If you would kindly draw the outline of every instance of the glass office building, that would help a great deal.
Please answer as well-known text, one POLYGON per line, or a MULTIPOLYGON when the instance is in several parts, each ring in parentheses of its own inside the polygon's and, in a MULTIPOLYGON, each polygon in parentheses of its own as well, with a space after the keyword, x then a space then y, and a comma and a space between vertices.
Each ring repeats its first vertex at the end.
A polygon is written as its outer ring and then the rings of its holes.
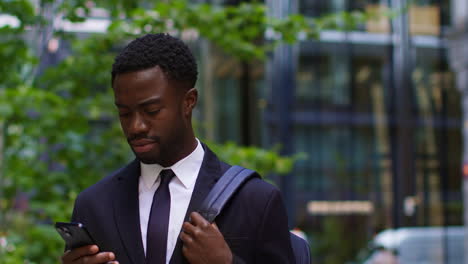
MULTIPOLYGON (((369 21, 360 25, 353 32, 324 31, 319 40, 308 40, 273 54, 266 63, 255 63, 250 66, 251 77, 249 98, 244 98, 238 89, 242 74, 242 65, 212 50, 211 69, 215 69, 210 77, 219 100, 211 109, 210 131, 217 140, 243 141, 239 124, 250 127, 249 142, 268 148, 276 144, 283 145, 284 154, 307 153, 307 159, 298 161, 291 175, 274 178, 283 191, 290 215, 292 227, 299 227, 308 234, 316 263, 343 263, 355 259, 358 251, 380 231, 392 228, 410 227, 451 226, 463 225, 462 178, 462 119, 461 94, 455 84, 455 76, 450 67, 446 34, 451 26, 451 1, 413 1, 411 5, 404 1, 300 0, 287 3, 291 11, 314 17, 335 12, 357 10, 407 10, 392 20, 385 18, 369 21), (241 100, 247 100, 255 113, 247 123, 241 121, 241 100)), ((266 1, 270 9, 281 8, 278 4, 286 1, 266 1)), ((210 93, 205 93, 201 102, 210 101, 210 93)), ((441 251, 447 261, 451 257, 441 251)))

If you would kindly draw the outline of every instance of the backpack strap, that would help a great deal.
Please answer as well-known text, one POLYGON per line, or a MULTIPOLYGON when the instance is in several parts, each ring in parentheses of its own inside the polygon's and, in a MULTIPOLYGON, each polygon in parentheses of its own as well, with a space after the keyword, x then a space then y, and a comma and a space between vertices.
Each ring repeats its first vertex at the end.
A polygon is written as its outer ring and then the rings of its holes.
POLYGON ((203 202, 198 212, 208 221, 212 223, 228 201, 239 188, 239 187, 250 179, 259 176, 255 171, 236 165, 228 169, 220 178, 211 190, 203 202))

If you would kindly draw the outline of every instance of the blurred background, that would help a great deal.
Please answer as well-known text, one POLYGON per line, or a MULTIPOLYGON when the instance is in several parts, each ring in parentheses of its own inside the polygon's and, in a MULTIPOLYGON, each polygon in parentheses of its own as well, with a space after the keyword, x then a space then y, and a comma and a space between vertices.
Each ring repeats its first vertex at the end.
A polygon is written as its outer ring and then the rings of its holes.
POLYGON ((120 129, 110 86, 110 71, 114 56, 132 39, 146 33, 166 32, 179 37, 189 44, 199 63, 198 89, 201 97, 194 116, 198 137, 207 143, 226 161, 255 169, 282 190, 292 229, 306 237, 311 247, 313 263, 339 264, 346 263, 451 263, 468 263, 465 224, 468 220, 468 213, 464 209, 464 197, 468 197, 468 160, 466 156, 468 129, 468 103, 464 95, 468 88, 468 2, 464 0, 270 0, 263 1, 217 0, 209 1, 81 0, 0 0, 0 263, 56 263, 65 246, 51 224, 56 221, 68 221, 76 194, 133 158, 120 129))

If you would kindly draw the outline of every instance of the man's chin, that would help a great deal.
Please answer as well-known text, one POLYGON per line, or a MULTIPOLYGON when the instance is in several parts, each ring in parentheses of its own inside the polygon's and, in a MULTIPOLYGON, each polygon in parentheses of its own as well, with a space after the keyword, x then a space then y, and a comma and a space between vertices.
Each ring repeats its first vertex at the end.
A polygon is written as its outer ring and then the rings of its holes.
POLYGON ((151 153, 135 153, 136 156, 139 161, 146 164, 160 164, 160 160, 158 157, 158 155, 155 155, 151 153))

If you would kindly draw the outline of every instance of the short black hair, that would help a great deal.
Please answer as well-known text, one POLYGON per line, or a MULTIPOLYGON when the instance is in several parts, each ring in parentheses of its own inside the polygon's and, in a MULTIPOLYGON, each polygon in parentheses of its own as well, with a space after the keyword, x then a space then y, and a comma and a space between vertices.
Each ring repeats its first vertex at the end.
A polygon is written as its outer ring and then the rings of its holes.
POLYGON ((138 38, 129 43, 116 57, 112 67, 112 86, 115 78, 119 74, 148 69, 157 66, 159 66, 169 79, 188 85, 189 88, 193 88, 197 80, 197 65, 194 56, 186 44, 179 39, 165 33, 160 33, 156 34, 148 34, 138 38))

